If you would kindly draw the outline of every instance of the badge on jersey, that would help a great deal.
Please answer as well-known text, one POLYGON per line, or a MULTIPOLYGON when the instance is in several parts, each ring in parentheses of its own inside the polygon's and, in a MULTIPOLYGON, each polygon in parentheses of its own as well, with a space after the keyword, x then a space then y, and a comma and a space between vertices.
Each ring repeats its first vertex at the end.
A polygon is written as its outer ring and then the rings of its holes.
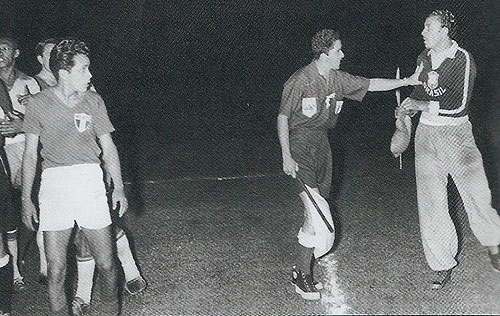
POLYGON ((438 87, 439 83, 439 74, 435 71, 431 71, 426 75, 428 75, 427 86, 431 89, 435 89, 438 87))
POLYGON ((310 118, 316 114, 317 112, 317 107, 316 98, 314 97, 310 97, 308 98, 303 98, 302 101, 302 113, 306 116, 310 118))
POLYGON ((74 116, 74 120, 75 126, 80 133, 82 133, 89 129, 89 128, 91 124, 91 116, 85 113, 75 113, 74 116))
POLYGON ((331 93, 330 95, 326 96, 325 103, 327 109, 329 109, 331 105, 331 99, 335 99, 335 92, 331 93))

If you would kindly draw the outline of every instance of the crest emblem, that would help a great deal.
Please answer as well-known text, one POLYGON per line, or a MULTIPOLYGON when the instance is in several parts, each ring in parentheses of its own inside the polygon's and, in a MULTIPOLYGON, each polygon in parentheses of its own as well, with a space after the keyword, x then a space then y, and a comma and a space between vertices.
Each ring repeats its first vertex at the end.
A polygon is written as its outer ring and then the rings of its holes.
POLYGON ((91 116, 85 113, 75 113, 74 116, 74 123, 77 130, 81 133, 82 133, 89 129, 92 120, 91 116))
POLYGON ((316 98, 312 97, 308 98, 303 98, 302 101, 302 114, 303 114, 308 117, 311 118, 317 113, 317 107, 316 98))
POLYGON ((435 89, 438 87, 439 83, 439 74, 435 71, 431 71, 427 74, 428 78, 427 81, 427 86, 431 89, 435 89))
POLYGON ((332 100, 330 99, 335 99, 335 92, 331 93, 330 95, 326 96, 325 103, 327 109, 329 109, 331 105, 330 101, 332 100))

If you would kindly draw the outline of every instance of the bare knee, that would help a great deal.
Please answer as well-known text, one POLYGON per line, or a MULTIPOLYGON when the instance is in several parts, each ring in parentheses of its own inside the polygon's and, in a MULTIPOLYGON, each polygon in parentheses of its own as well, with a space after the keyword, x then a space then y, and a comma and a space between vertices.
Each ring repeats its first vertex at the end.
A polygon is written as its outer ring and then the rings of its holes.
POLYGON ((110 254, 102 254, 96 257, 95 259, 97 268, 104 273, 112 271, 115 269, 115 265, 112 253, 108 253, 110 254))

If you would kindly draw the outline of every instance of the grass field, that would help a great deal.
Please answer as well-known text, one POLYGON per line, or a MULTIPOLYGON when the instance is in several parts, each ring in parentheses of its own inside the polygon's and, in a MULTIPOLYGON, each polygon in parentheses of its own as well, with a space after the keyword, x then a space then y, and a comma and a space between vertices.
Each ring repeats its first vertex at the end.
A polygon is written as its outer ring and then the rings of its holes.
MULTIPOLYGON (((418 225, 412 150, 404 154, 403 171, 388 149, 392 128, 391 108, 375 108, 370 111, 381 111, 383 115, 375 116, 356 105, 351 111, 345 114, 332 138, 336 166, 334 191, 330 202, 336 218, 337 240, 332 252, 319 261, 315 268, 316 277, 326 285, 319 302, 304 301, 295 293, 289 281, 289 275, 294 256, 294 247, 302 213, 299 198, 292 193, 290 179, 281 174, 280 148, 274 131, 245 131, 163 139, 152 131, 145 130, 135 134, 135 143, 120 146, 129 195, 133 206, 125 218, 141 269, 149 283, 148 290, 136 297, 124 297, 123 315, 261 315, 350 314, 500 314, 500 275, 492 271, 486 251, 473 236, 459 207, 454 207, 461 238, 461 251, 458 257, 459 264, 450 285, 439 291, 429 289, 431 274, 423 256, 418 225)), ((47 309, 45 288, 35 282, 37 265, 36 247, 32 247, 23 269, 28 288, 14 297, 14 315, 44 315, 47 309)), ((99 287, 96 287, 94 302, 99 303, 99 287)), ((29 235, 22 231, 22 245, 29 235)))

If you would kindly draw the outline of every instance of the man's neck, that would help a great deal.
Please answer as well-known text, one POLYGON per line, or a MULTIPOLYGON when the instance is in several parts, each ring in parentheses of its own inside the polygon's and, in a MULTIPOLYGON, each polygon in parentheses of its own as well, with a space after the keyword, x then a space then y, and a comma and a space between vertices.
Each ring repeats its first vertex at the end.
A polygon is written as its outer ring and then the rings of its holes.
POLYGON ((0 68, 0 77, 4 82, 10 90, 11 89, 18 76, 18 72, 13 65, 8 67, 0 68))
POLYGON ((55 86, 57 83, 57 81, 52 73, 44 68, 42 68, 42 70, 36 75, 40 78, 44 80, 47 84, 51 86, 55 86))
POLYGON ((328 79, 329 74, 331 70, 330 66, 324 61, 320 58, 315 61, 315 62, 318 72, 318 73, 326 79, 328 79))
POLYGON ((83 94, 83 93, 80 92, 76 90, 71 86, 63 82, 59 81, 55 87, 56 88, 55 90, 58 96, 63 100, 65 104, 71 107, 75 106, 80 100, 83 94))
POLYGON ((430 49, 432 54, 439 54, 445 51, 450 48, 453 44, 453 41, 448 36, 448 38, 439 43, 436 47, 430 49))

